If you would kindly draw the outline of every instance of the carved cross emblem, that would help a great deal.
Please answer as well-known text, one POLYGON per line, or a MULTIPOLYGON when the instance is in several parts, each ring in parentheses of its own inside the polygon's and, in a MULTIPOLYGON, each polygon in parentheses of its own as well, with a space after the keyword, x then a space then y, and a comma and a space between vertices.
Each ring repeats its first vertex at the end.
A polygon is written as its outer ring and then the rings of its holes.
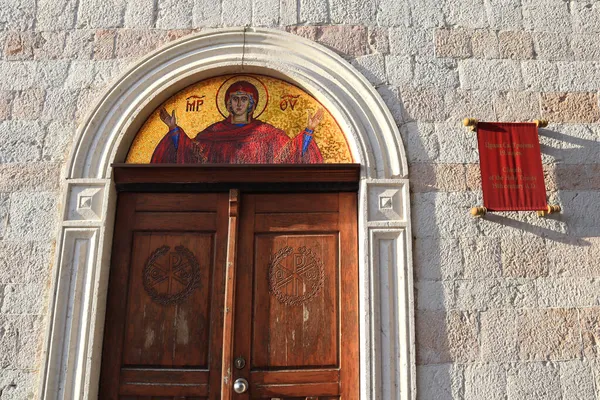
POLYGON ((143 284, 146 291, 152 299, 159 304, 166 305, 180 303, 192 293, 200 284, 199 265, 197 260, 191 251, 183 246, 176 246, 174 251, 169 251, 170 247, 165 245, 155 250, 149 258, 143 272, 143 284))
POLYGON ((273 255, 269 267, 269 288, 271 293, 282 303, 291 306, 300 305, 305 303, 319 293, 323 287, 324 283, 324 270, 322 262, 316 257, 312 250, 307 250, 306 247, 300 247, 295 254, 291 246, 286 246, 273 255), (283 261, 293 253, 293 260, 290 266, 285 267, 283 261))

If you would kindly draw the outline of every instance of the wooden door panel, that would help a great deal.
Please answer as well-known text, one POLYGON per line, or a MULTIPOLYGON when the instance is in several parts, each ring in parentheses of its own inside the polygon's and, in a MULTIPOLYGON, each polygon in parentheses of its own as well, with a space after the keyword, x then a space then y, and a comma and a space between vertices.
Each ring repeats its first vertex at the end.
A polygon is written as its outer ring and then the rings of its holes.
POLYGON ((236 357, 243 356, 248 366, 234 372, 234 379, 245 378, 250 382, 249 392, 232 397, 241 400, 261 399, 309 400, 358 399, 358 287, 356 219, 356 193, 336 193, 332 194, 267 194, 247 195, 242 198, 238 259, 235 320, 236 333, 234 351, 236 357))
POLYGON ((255 259, 252 349, 252 368, 283 368, 338 367, 338 319, 337 310, 338 294, 337 290, 338 280, 338 245, 337 234, 315 235, 256 235, 255 259))
POLYGON ((211 289, 210 278, 211 265, 214 258, 213 235, 205 233, 163 233, 135 232, 133 243, 133 255, 127 304, 128 308, 123 362, 124 366, 136 365, 170 367, 190 367, 208 369, 209 339, 209 330, 211 289))
POLYGON ((167 399, 171 400, 192 399, 220 400, 221 351, 223 294, 223 271, 227 238, 227 194, 157 194, 127 193, 119 197, 110 277, 100 390, 100 399, 167 399))

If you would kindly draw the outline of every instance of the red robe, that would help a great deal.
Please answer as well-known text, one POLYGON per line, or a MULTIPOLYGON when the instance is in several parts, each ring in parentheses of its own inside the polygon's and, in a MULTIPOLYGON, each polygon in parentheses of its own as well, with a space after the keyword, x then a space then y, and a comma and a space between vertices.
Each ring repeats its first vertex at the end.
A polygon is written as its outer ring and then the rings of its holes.
POLYGON ((302 132, 291 140, 284 131, 276 128, 269 124, 256 120, 242 126, 233 125, 228 118, 208 127, 197 135, 194 139, 190 139, 181 128, 171 130, 158 144, 152 156, 151 163, 215 163, 244 164, 262 164, 277 163, 287 164, 310 163, 322 163, 323 159, 315 140, 311 140, 304 154, 302 152, 304 136, 308 133, 302 132))

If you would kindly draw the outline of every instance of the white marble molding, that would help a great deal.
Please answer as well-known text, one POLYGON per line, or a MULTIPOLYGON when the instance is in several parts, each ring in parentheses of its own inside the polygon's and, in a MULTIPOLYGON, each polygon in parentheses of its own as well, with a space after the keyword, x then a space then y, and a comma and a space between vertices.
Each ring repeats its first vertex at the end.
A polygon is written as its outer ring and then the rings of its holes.
POLYGON ((359 195, 360 374, 361 399, 407 400, 416 398, 412 269, 410 216, 406 157, 398 129, 386 105, 371 84, 345 60, 322 45, 278 30, 258 28, 228 28, 205 32, 173 42, 150 54, 131 67, 99 98, 79 129, 68 164, 64 187, 62 228, 57 240, 57 253, 49 306, 49 317, 38 396, 43 399, 97 399, 114 217, 117 194, 111 178, 111 163, 124 161, 131 143, 140 126, 157 106, 184 87, 209 77, 231 73, 257 73, 274 76, 296 84, 313 95, 333 114, 347 136, 355 161, 362 165, 359 195))

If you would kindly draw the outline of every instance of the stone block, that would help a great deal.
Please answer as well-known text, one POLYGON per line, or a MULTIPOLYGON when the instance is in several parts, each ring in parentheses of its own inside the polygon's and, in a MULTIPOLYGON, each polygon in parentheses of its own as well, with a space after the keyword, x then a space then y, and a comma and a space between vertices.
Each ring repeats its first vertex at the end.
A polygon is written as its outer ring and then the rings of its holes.
POLYGON ((538 400, 542 399, 547 400, 559 400, 563 399, 561 392, 559 367, 553 363, 523 363, 521 364, 516 364, 508 370, 507 385, 508 400, 538 400))
POLYGON ((158 0, 157 5, 156 27, 160 29, 184 29, 192 27, 192 17, 194 5, 194 0, 158 0))
POLYGON ((108 30, 100 29, 95 32, 93 48, 93 58, 100 60, 111 59, 115 57, 115 47, 117 32, 114 30, 108 30))
POLYGON ((435 192, 433 193, 415 193, 412 195, 413 213, 413 233, 420 237, 444 237, 448 238, 457 237, 474 237, 480 234, 478 221, 474 222, 472 217, 467 211, 473 204, 477 204, 478 200, 477 195, 473 193, 465 192, 446 193, 444 192, 435 192))
POLYGON ((404 86, 400 88, 400 93, 407 115, 406 120, 431 121, 442 121, 446 119, 445 106, 443 96, 445 92, 439 89, 431 88, 418 89, 410 86, 404 86))
POLYGON ((487 279, 502 276, 501 249, 500 239, 496 237, 477 237, 475 238, 464 238, 460 239, 460 246, 463 256, 464 271, 463 275, 465 279, 487 279))
POLYGON ((4 78, 0 80, 0 90, 19 90, 31 88, 35 86, 35 70, 36 66, 34 62, 29 61, 21 62, 16 62, 0 61, 0 75, 4 78))
POLYGON ((451 59, 435 59, 433 60, 416 57, 415 61, 413 82, 413 86, 418 87, 450 88, 455 88, 459 86, 459 82, 456 61, 451 59))
POLYGON ((43 109, 42 117, 46 119, 73 120, 75 113, 77 102, 79 92, 77 90, 61 89, 49 89, 46 93, 46 97, 43 109))
POLYGON ((600 6, 596 1, 590 0, 586 0, 582 1, 577 1, 570 3, 573 22, 573 30, 580 33, 585 33, 587 34, 600 32, 600 6))
MULTIPOLYGON (((552 277, 537 280, 536 285, 537 285, 539 305, 545 307, 590 307, 598 304, 600 297, 599 298, 600 280, 593 278, 581 278, 577 277, 561 278, 552 277)), ((564 262, 570 264, 569 260, 566 257, 564 262)))
POLYGON ((578 317, 578 311, 574 309, 531 309, 520 311, 517 320, 517 339, 520 359, 524 361, 569 360, 581 357, 581 341, 578 317))
POLYGON ((356 69, 375 86, 378 86, 386 82, 386 76, 385 59, 383 55, 379 54, 371 54, 358 57, 351 62, 356 69))
POLYGON ((524 82, 527 89, 538 91, 554 91, 559 89, 559 80, 558 69, 556 63, 544 60, 524 61, 522 64, 522 70, 524 82))
POLYGON ((42 87, 60 87, 65 83, 69 69, 70 62, 67 60, 59 60, 53 61, 39 62, 35 64, 35 69, 34 73, 35 79, 35 85, 42 87))
POLYGON ((23 119, 34 120, 40 117, 45 97, 45 91, 42 89, 28 89, 15 93, 13 102, 12 113, 12 117, 15 119, 23 119))
POLYGON ((466 1, 454 0, 443 1, 444 18, 447 25, 468 28, 486 28, 489 26, 486 12, 485 1, 483 0, 466 1))
POLYGON ((377 3, 368 1, 356 0, 329 0, 329 6, 331 22, 335 24, 347 24, 374 25, 376 21, 377 7, 377 3))
POLYGON ((410 26, 410 3, 407 1, 400 2, 392 0, 381 0, 378 5, 376 20, 378 26, 387 27, 401 26, 410 26))
MULTIPOLYGON (((497 120, 496 113, 494 109, 496 96, 495 92, 476 90, 467 90, 457 89, 455 90, 447 90, 444 96, 448 120, 455 121, 462 121, 464 117, 475 118, 481 121, 490 121, 497 120)), ((476 140, 475 134, 471 136, 476 140)), ((464 127, 459 129, 465 130, 464 127)))
POLYGON ((243 26, 251 24, 252 10, 252 0, 222 0, 221 5, 222 9, 221 18, 221 22, 223 26, 243 26))
POLYGON ((437 364, 451 361, 466 362, 471 362, 477 359, 479 354, 478 331, 478 323, 476 314, 451 311, 447 313, 440 311, 416 311, 416 330, 420 333, 417 337, 417 364, 437 364))
POLYGON ((402 125, 400 129, 404 144, 407 152, 407 156, 410 163, 421 162, 428 162, 430 163, 439 158, 439 142, 436 134, 434 125, 430 123, 417 122, 410 122, 402 125))
POLYGON ((549 32, 533 32, 534 47, 537 59, 550 60, 569 60, 573 58, 573 52, 571 49, 570 36, 565 34, 549 32))
POLYGON ((544 131, 545 134, 559 141, 559 145, 555 146, 561 150, 555 157, 555 161, 559 163, 556 168, 563 168, 570 164, 579 165, 583 163, 588 165, 584 168, 579 169, 586 175, 591 174, 593 168, 595 168, 595 164, 600 157, 600 147, 595 145, 598 140, 599 136, 595 129, 594 125, 576 124, 564 124, 554 130, 560 130, 560 133, 544 131))
POLYGON ((397 125, 405 124, 405 112, 399 96, 399 91, 397 87, 387 86, 378 86, 377 90, 382 99, 385 103, 392 115, 397 125))
POLYGON ((45 127, 38 121, 28 121, 11 120, 0 122, 0 143, 4 143, 0 150, 0 163, 30 162, 39 160, 41 155, 41 144, 45 135, 45 127))
POLYGON ((584 308, 579 311, 579 323, 581 328, 581 332, 583 344, 583 353, 586 358, 591 359, 596 359, 600 358, 600 307, 593 307, 591 308, 584 308))
POLYGON ((561 392, 562 390, 563 399, 582 400, 593 399, 595 398, 594 377, 591 367, 588 362, 579 360, 572 360, 558 363, 560 374, 561 392))
POLYGON ((64 52, 62 57, 69 59, 73 59, 88 60, 92 58, 94 47, 95 31, 91 30, 75 30, 69 32, 66 37, 64 52))
POLYGON ((14 95, 12 91, 0 91, 0 121, 10 118, 12 112, 12 108, 13 98, 14 95))
POLYGON ((74 28, 75 24, 76 16, 78 5, 78 1, 74 0, 38 0, 37 3, 36 29, 43 31, 54 31, 74 28))
POLYGON ((501 58, 507 58, 520 60, 525 59, 530 59, 534 58, 534 54, 533 41, 530 33, 525 31, 502 31, 498 33, 499 50, 501 58))
POLYGON ((420 281, 415 283, 416 310, 444 310, 453 308, 453 293, 454 291, 453 282, 433 281, 420 281))
POLYGON ((545 242, 543 238, 536 236, 527 236, 501 237, 503 275, 509 277, 517 277, 536 278, 548 275, 548 262, 545 242))
MULTIPOLYGON (((4 315, 0 315, 0 366, 3 372, 0 376, 0 391, 2 388, 2 378, 8 369, 13 369, 17 367, 17 344, 18 334, 14 322, 9 316, 4 315)), ((2 293, 6 291, 5 285, 0 285, 0 300, 2 297, 2 293)))
POLYGON ((505 366, 496 364, 474 364, 465 366, 464 373, 464 400, 507 400, 507 375, 505 366))
POLYGON ((317 23, 325 24, 329 22, 329 11, 327 3, 321 1, 315 0, 300 0, 299 22, 312 24, 317 23))
POLYGON ((509 60, 460 60, 458 65, 461 86, 463 89, 516 90, 520 90, 524 88, 520 65, 517 61, 509 60))
POLYGON ((460 278, 463 275, 462 268, 463 267, 461 250, 457 239, 434 238, 428 237, 422 238, 418 237, 413 240, 414 246, 414 264, 416 280, 452 280, 460 278))
POLYGON ((494 59, 500 57, 498 38, 496 31, 478 29, 472 32, 471 39, 471 46, 473 57, 481 59, 494 59))
POLYGON ((503 121, 512 121, 517 122, 531 120, 535 116, 541 115, 539 100, 539 94, 534 92, 522 91, 517 92, 512 91, 510 92, 501 92, 496 95, 493 100, 494 108, 498 120, 503 121))
POLYGON ((127 2, 126 0, 90 0, 79 3, 77 19, 77 27, 82 28, 111 28, 122 27, 124 23, 124 18, 127 2))
POLYGON ((600 193, 595 191, 562 191, 560 194, 560 200, 563 210, 560 218, 565 221, 571 229, 570 234, 576 236, 600 236, 600 214, 588 211, 594 209, 600 200, 600 193))
POLYGON ((388 29, 377 27, 368 27, 368 35, 370 51, 372 53, 378 53, 386 55, 390 54, 390 49, 388 29))
POLYGON ((401 26, 389 29, 389 34, 390 50, 391 54, 407 56, 420 55, 426 57, 435 57, 435 43, 432 39, 434 36, 435 29, 419 29, 411 27, 401 26))
POLYGON ((478 147, 476 138, 470 130, 465 129, 460 121, 448 123, 436 123, 435 127, 440 145, 440 154, 438 160, 443 163, 476 163, 478 160, 478 147))
POLYGON ((299 0, 280 0, 280 25, 284 26, 289 25, 294 25, 298 23, 299 19, 297 1, 299 0))
POLYGON ((58 191, 60 174, 60 165, 52 163, 25 163, 23 164, 0 164, 0 192, 30 191, 34 190, 47 191, 58 191))
MULTIPOLYGON (((155 24, 155 17, 156 13, 155 6, 156 2, 153 0, 137 0, 134 2, 127 2, 124 18, 124 28, 135 28, 140 29, 144 28, 148 29, 153 27, 155 24)), ((212 9, 220 9, 213 4, 212 9)), ((206 2, 196 2, 203 5, 206 2)))
POLYGON ((572 56, 575 60, 596 61, 600 59, 600 41, 597 40, 597 35, 591 34, 577 34, 572 36, 571 42, 572 52, 572 56))
POLYGON ((0 239, 4 238, 6 231, 6 227, 8 224, 9 218, 10 202, 10 198, 8 193, 0 193, 0 239))
POLYGON ((167 39, 165 39, 169 42, 174 41, 193 34, 198 30, 195 29, 178 29, 174 30, 171 30, 167 31, 167 39))
POLYGON ((461 389, 461 379, 459 369, 456 364, 444 364, 440 365, 431 365, 417 366, 417 389, 420 398, 425 399, 448 400, 456 399, 461 389))
POLYGON ((166 32, 158 30, 120 30, 117 35, 116 39, 115 52, 117 58, 134 58, 143 56, 159 47, 167 41, 166 32))
MULTIPOLYGON (((47 31, 36 33, 33 51, 33 58, 36 60, 54 60, 64 58, 66 57, 66 48, 67 32, 63 31, 47 31)), ((70 48, 69 56, 71 56, 74 49, 70 48)), ((73 34, 79 31, 69 31, 73 34)), ((71 41, 70 45, 74 43, 71 41)))
MULTIPOLYGON (((547 247, 549 264, 550 280, 554 280, 554 277, 590 277, 595 275, 590 274, 591 270, 590 264, 596 261, 591 259, 589 250, 590 244, 588 240, 577 238, 566 238, 562 241, 556 241, 549 243, 547 247)), ((581 170, 579 165, 574 167, 581 170)))
POLYGON ((480 279, 482 280, 464 281, 456 281, 454 294, 455 296, 455 308, 461 310, 485 310, 490 309, 513 308, 533 307, 537 306, 537 296, 535 283, 527 279, 480 279))
POLYGON ((29 193, 23 192, 11 193, 11 205, 9 218, 8 231, 6 238, 12 240, 24 240, 39 241, 48 240, 56 235, 56 221, 58 216, 57 207, 57 197, 56 193, 42 192, 29 193))
POLYGON ((466 164, 466 176, 467 190, 472 191, 481 191, 481 173, 479 164, 466 164))
POLYGON ((4 290, 4 300, 2 303, 1 312, 8 314, 41 314, 46 301, 44 284, 39 284, 33 283, 31 284, 6 284, 4 290))
POLYGON ((598 104, 598 97, 596 93, 541 93, 541 100, 542 117, 557 123, 560 122, 567 122, 576 123, 587 122, 591 123, 600 121, 600 110, 598 104))
POLYGON ((280 0, 253 0, 252 17, 252 21, 253 25, 260 26, 277 26, 279 22, 280 10, 279 11, 280 4, 280 0))
POLYGON ((49 277, 49 261, 53 250, 47 245, 41 245, 37 243, 2 240, 0 244, 0 284, 19 283, 45 283, 49 277))
POLYGON ((74 60, 70 66, 68 76, 65 83, 65 88, 71 89, 101 88, 118 76, 126 64, 115 60, 84 61, 74 60))
POLYGON ((71 120, 57 120, 50 123, 48 127, 48 132, 44 140, 43 145, 42 160, 52 162, 58 162, 66 160, 72 145, 73 139, 76 132, 76 124, 71 120))
POLYGON ((464 58, 472 57, 471 38, 472 31, 468 31, 464 29, 451 29, 443 28, 435 30, 435 52, 437 57, 464 58))
POLYGON ((598 85, 594 83, 600 80, 600 70, 595 62, 580 61, 576 62, 558 62, 557 65, 559 77, 559 91, 584 92, 593 92, 598 89, 598 85))
POLYGON ((0 31, 8 30, 21 31, 32 30, 35 24, 36 0, 0 0, 0 31))
POLYGON ((411 191, 419 193, 423 192, 449 191, 448 192, 462 191, 466 190, 465 173, 465 168, 463 164, 440 164, 416 163, 411 165, 409 173, 411 181, 411 191))
POLYGON ((411 26, 422 28, 434 28, 444 26, 444 17, 442 7, 442 2, 435 0, 409 0, 411 15, 411 26))
POLYGON ((328 47, 329 47, 345 56, 352 57, 356 57, 365 55, 369 52, 368 37, 368 33, 366 27, 362 26, 325 26, 319 28, 316 33, 316 41, 328 47))
POLYGON ((523 19, 520 0, 485 0, 485 7, 487 14, 490 27, 495 30, 520 30, 523 26, 523 19))
POLYGON ((569 33, 572 32, 572 26, 571 15, 569 11, 569 3, 561 1, 547 0, 527 0, 523 2, 522 8, 524 23, 524 27, 528 30, 551 32, 569 33))
POLYGON ((391 85, 401 86, 412 82, 413 66, 413 62, 411 57, 406 56, 388 55, 385 59, 387 78, 387 82, 391 85))
POLYGON ((514 310, 490 310, 480 313, 481 329, 481 360, 488 362, 513 362, 518 360, 517 331, 516 319, 518 311, 514 310))
POLYGON ((4 44, 3 52, 5 60, 29 60, 33 58, 33 51, 35 38, 33 32, 21 32, 13 31, 7 33, 4 44))

